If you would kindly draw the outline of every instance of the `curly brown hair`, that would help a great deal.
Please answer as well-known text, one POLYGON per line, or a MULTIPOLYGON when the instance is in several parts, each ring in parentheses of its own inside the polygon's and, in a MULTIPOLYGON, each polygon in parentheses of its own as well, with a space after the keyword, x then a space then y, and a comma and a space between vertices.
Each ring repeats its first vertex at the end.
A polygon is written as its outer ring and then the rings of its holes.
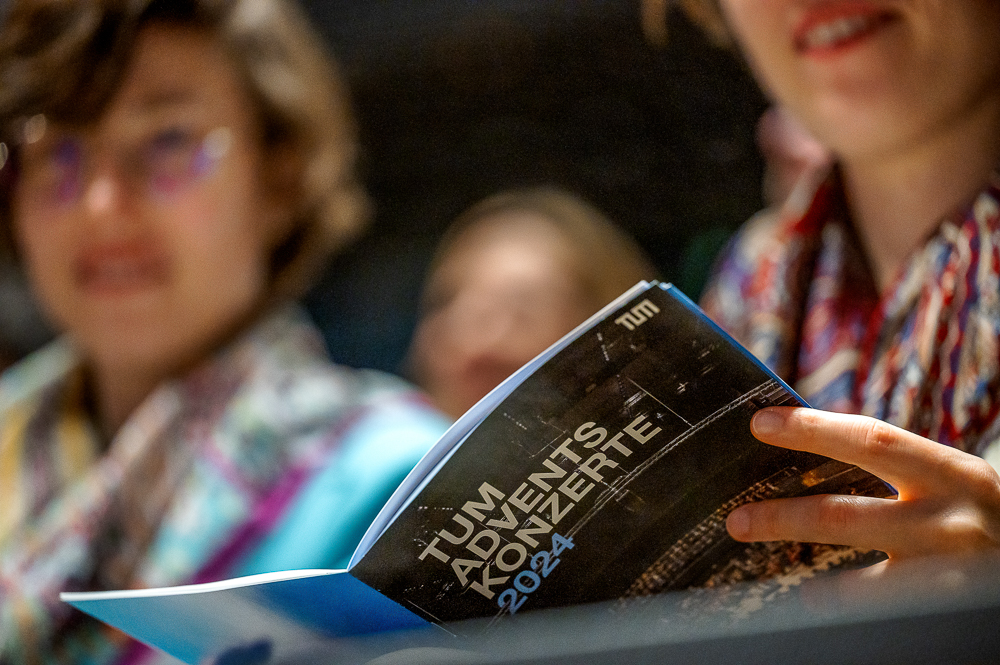
POLYGON ((271 298, 297 297, 306 289, 330 255, 360 231, 367 218, 368 201, 353 171, 357 152, 356 128, 347 91, 335 66, 298 7, 290 0, 16 0, 10 8, 0 34, 0 136, 0 157, 6 157, 0 194, 1 245, 16 259, 11 216, 12 187, 17 171, 17 147, 26 120, 40 115, 64 125, 83 126, 98 120, 123 82, 139 32, 150 23, 161 22, 203 30, 224 48, 256 109, 264 151, 295 155, 293 224, 271 256, 271 298))

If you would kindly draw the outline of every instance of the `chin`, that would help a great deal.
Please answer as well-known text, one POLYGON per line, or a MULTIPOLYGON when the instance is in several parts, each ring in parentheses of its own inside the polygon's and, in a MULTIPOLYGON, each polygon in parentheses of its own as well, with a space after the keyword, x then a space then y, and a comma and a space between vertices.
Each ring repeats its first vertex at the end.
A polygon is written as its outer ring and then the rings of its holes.
POLYGON ((183 340, 163 327, 147 322, 129 324, 122 321, 122 325, 93 327, 78 337, 78 341, 84 355, 91 361, 101 366, 139 369, 168 368, 183 366, 188 359, 196 355, 192 350, 195 346, 188 340, 183 340))
POLYGON ((870 100, 866 102, 848 103, 839 101, 827 104, 809 118, 808 126, 821 129, 814 132, 819 141, 830 149, 840 160, 865 159, 890 153, 905 146, 918 132, 913 128, 914 123, 907 112, 888 104, 874 104, 870 100))

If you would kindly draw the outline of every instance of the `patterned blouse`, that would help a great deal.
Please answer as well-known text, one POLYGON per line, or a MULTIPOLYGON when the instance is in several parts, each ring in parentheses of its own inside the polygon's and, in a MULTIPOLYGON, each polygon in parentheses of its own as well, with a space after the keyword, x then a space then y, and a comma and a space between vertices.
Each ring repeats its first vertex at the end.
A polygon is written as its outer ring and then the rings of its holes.
POLYGON ((817 408, 872 416, 965 451, 979 454, 1000 437, 1000 220, 1000 175, 996 175, 971 204, 942 220, 933 234, 912 254, 883 293, 879 293, 851 224, 835 169, 808 177, 780 211, 760 214, 743 228, 720 259, 717 273, 702 301, 706 311, 817 408))
POLYGON ((448 424, 404 383, 386 375, 334 366, 328 362, 318 333, 299 309, 290 306, 272 314, 212 359, 180 379, 162 385, 140 405, 110 443, 101 444, 86 409, 83 374, 74 351, 62 340, 11 369, 0 380, 0 663, 121 663, 142 660, 142 649, 57 600, 59 591, 173 585, 281 569, 344 567, 363 532, 400 481, 448 424))

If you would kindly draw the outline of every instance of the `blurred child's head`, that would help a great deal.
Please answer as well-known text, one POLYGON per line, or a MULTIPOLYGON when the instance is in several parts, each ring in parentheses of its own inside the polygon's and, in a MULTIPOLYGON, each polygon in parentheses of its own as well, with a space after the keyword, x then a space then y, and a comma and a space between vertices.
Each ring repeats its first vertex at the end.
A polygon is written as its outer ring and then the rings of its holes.
POLYGON ((452 225, 438 249, 425 285, 422 309, 409 360, 414 378, 447 414, 459 416, 514 371, 638 281, 656 277, 656 271, 637 245, 594 208, 569 193, 547 188, 503 193, 486 199, 462 214, 452 225))

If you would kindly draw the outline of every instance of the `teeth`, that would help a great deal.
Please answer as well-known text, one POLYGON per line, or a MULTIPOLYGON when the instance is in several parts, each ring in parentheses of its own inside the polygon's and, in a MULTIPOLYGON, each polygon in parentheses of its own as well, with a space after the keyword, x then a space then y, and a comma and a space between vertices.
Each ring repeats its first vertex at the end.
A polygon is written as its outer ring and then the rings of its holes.
POLYGON ((850 38, 867 30, 872 26, 872 20, 862 16, 855 16, 837 19, 831 22, 817 26, 805 36, 805 45, 810 48, 818 48, 827 47, 850 38))

